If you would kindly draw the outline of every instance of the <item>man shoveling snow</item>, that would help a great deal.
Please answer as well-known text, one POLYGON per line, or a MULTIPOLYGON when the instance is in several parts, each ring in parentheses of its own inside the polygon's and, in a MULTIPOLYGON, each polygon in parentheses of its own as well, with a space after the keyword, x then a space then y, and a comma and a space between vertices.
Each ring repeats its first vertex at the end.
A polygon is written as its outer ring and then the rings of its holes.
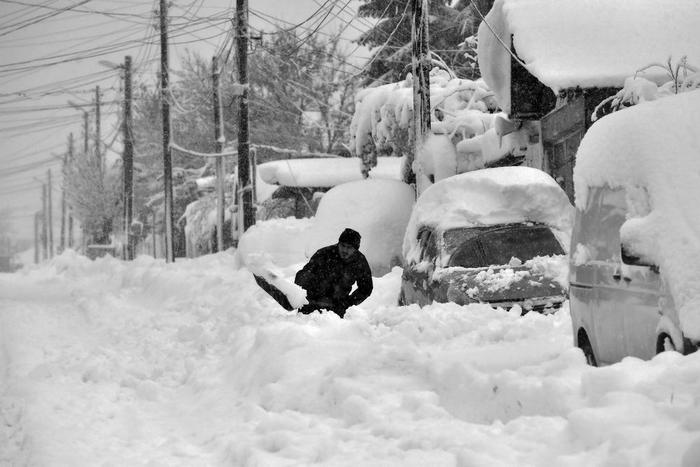
POLYGON ((302 313, 306 314, 319 310, 331 310, 342 318, 349 307, 363 302, 372 293, 373 285, 370 267, 365 257, 359 250, 361 237, 359 233, 347 227, 341 234, 337 244, 330 245, 317 250, 307 264, 295 275, 295 285, 284 279, 271 264, 257 264, 249 260, 247 266, 253 272, 256 282, 286 310, 298 309, 302 313), (352 288, 356 283, 358 287, 352 292, 352 288))

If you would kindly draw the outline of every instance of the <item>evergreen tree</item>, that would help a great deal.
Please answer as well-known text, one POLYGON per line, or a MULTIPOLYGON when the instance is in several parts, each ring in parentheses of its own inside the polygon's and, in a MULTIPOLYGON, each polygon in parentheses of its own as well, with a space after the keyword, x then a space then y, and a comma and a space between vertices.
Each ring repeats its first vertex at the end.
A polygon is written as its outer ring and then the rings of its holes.
MULTIPOLYGON (((381 84, 403 80, 411 70, 412 51, 411 32, 413 17, 410 0, 364 0, 358 11, 359 16, 378 19, 378 23, 359 37, 358 42, 373 49, 373 54, 363 75, 365 85, 381 84)), ((436 62, 442 62, 460 78, 474 79, 479 76, 475 58, 476 54, 474 43, 464 40, 475 35, 481 20, 471 9, 468 2, 464 0, 429 0, 429 35, 430 49, 436 62)), ((480 10, 485 16, 494 0, 481 0, 477 2, 480 10)))

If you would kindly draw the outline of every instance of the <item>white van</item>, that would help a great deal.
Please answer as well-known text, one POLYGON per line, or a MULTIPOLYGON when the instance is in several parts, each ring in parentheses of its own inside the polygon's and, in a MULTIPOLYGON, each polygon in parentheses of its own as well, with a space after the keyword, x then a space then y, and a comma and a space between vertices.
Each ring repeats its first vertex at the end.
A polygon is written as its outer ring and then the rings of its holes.
POLYGON ((647 263, 628 253, 629 249, 621 240, 620 229, 637 205, 647 203, 645 188, 603 186, 589 187, 585 207, 577 209, 572 234, 569 287, 570 307, 575 345, 582 349, 590 365, 614 363, 629 355, 648 360, 658 353, 667 350, 676 350, 683 353, 694 352, 697 347, 682 334, 677 310, 663 274, 657 265, 647 263))
POLYGON ((575 204, 576 210, 570 250, 569 290, 574 343, 582 349, 591 364, 610 364, 629 356, 648 359, 665 350, 675 350, 684 354, 695 351, 700 339, 700 158, 698 152, 700 145, 700 89, 686 91, 638 104, 605 116, 590 127, 577 150, 574 171, 575 204))

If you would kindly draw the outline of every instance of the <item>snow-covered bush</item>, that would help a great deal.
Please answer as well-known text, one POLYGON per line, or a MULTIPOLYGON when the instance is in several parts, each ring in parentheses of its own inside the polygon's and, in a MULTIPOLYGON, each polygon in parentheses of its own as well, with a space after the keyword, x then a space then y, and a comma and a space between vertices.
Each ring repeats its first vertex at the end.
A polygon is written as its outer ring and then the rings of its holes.
POLYGON ((652 101, 660 98, 694 90, 700 88, 700 72, 698 68, 688 63, 684 56, 677 64, 673 64, 670 57, 666 64, 655 63, 641 68, 632 76, 625 79, 623 88, 614 95, 602 101, 593 111, 592 120, 594 121, 609 113, 614 112, 644 102, 652 101), (652 68, 661 68, 665 70, 668 76, 668 80, 660 85, 644 77, 644 72, 652 68))

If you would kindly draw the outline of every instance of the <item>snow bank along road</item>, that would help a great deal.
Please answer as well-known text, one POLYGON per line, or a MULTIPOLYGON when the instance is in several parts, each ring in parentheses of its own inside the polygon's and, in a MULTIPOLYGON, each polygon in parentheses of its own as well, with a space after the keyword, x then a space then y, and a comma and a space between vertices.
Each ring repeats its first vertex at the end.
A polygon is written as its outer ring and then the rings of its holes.
POLYGON ((40 267, 0 276, 0 466, 280 466, 284 465, 509 466, 700 466, 700 355, 663 354, 648 363, 633 359, 605 368, 588 368, 580 351, 573 348, 567 308, 549 317, 531 313, 523 317, 484 306, 435 305, 424 308, 394 306, 400 278, 399 268, 376 280, 376 291, 365 303, 350 310, 345 321, 332 314, 302 316, 283 311, 259 289, 246 269, 237 270, 229 252, 168 265, 144 256, 129 264, 109 258, 92 262, 69 252, 40 267))

